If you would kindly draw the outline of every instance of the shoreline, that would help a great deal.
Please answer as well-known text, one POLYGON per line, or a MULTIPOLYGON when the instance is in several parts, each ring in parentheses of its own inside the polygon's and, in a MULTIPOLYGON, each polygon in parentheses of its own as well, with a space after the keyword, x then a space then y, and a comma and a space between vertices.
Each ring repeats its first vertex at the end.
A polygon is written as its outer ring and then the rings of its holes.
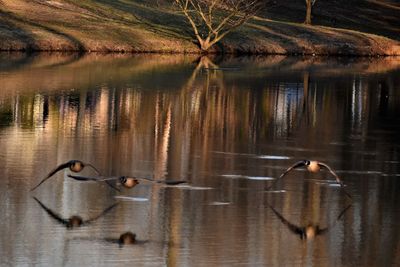
MULTIPOLYGON (((249 41, 240 44, 233 38, 228 38, 215 46, 206 54, 215 55, 234 55, 238 56, 247 55, 266 55, 305 56, 351 57, 373 57, 400 56, 400 42, 381 36, 374 36, 367 40, 376 44, 368 45, 358 45, 353 42, 348 42, 338 39, 335 44, 328 42, 320 41, 317 43, 310 43, 305 46, 299 46, 285 43, 278 40, 264 38, 260 43, 260 39, 249 39, 249 41), (253 44, 257 42, 260 44, 253 44)), ((56 40, 46 40, 36 39, 35 44, 25 43, 21 41, 3 39, 0 45, 0 52, 22 52, 26 53, 45 52, 103 53, 154 54, 191 54, 200 55, 205 54, 193 43, 185 41, 180 42, 175 40, 173 44, 164 43, 163 41, 150 44, 144 43, 136 47, 117 40, 113 44, 96 42, 96 45, 91 45, 92 40, 88 40, 77 47, 73 44, 67 42, 56 40)))
POLYGON ((24 53, 22 54, 32 55, 40 53, 47 53, 51 54, 55 53, 66 54, 92 54, 107 55, 111 54, 132 55, 144 55, 148 54, 155 55, 179 55, 208 56, 232 56, 236 57, 269 56, 303 57, 334 58, 378 58, 393 57, 395 58, 400 57, 400 54, 375 54, 331 53, 301 53, 295 52, 281 53, 259 52, 215 52, 203 53, 195 51, 190 52, 186 51, 148 51, 104 50, 57 50, 37 49, 33 50, 27 49, 0 49, 0 53, 4 54, 11 53, 24 53))

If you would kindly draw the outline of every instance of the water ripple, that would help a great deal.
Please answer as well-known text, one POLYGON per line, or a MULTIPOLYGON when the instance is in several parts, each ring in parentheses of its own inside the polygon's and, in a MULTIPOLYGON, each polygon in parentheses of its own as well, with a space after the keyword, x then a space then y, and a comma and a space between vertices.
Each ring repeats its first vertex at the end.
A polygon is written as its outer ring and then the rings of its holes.
POLYGON ((275 179, 274 177, 262 176, 249 176, 243 175, 229 174, 225 174, 220 176, 233 179, 240 179, 257 180, 265 180, 265 181, 269 180, 273 180, 275 179))
POLYGON ((116 199, 128 200, 130 201, 145 202, 149 200, 147 198, 137 197, 121 196, 115 196, 116 199))

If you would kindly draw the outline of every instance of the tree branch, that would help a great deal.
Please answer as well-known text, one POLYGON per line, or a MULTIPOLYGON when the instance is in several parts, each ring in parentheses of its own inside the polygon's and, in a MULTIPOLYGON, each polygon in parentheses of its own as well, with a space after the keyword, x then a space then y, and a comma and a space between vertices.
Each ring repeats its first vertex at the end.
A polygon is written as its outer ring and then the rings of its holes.
MULTIPOLYGON (((173 0, 177 4, 189 22, 199 43, 202 50, 206 51, 213 45, 218 42, 228 34, 243 24, 258 12, 266 0, 173 0)), ((308 0, 312 2, 317 0, 308 0)))

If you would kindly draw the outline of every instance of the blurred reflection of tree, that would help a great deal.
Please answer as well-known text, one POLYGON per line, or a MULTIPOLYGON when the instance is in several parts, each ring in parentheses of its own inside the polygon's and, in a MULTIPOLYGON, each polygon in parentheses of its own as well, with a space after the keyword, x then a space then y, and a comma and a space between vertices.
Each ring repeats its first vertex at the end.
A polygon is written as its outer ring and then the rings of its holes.
MULTIPOLYGON (((105 82, 99 89, 62 93, 57 96, 45 96, 41 94, 21 103, 21 96, 17 100, 15 112, 17 120, 24 121, 24 125, 38 126, 39 117, 45 122, 52 118, 61 121, 53 125, 64 133, 74 133, 83 136, 97 135, 103 137, 101 149, 107 154, 121 154, 133 161, 140 159, 152 159, 154 164, 159 164, 153 176, 161 178, 167 173, 167 167, 176 178, 188 174, 190 155, 193 147, 201 147, 203 153, 208 153, 212 148, 227 151, 236 151, 234 144, 238 142, 256 144, 258 139, 270 136, 286 136, 292 130, 294 117, 297 113, 297 85, 278 84, 274 83, 261 90, 254 90, 251 85, 241 88, 228 82, 232 74, 232 70, 220 67, 209 57, 200 57, 178 95, 170 91, 140 90, 129 88, 114 88, 105 82), (154 155, 139 154, 134 151, 147 151, 145 146, 154 145, 154 155), (107 136, 113 132, 117 133, 118 137, 107 136), (152 135, 153 141, 148 139, 148 134, 152 135), (294 93, 294 95, 287 97, 287 93, 294 93), (176 167, 168 166, 168 161, 176 167), (35 112, 37 119, 33 118, 35 112), (167 157, 172 155, 173 159, 167 157)), ((129 169, 133 171, 141 168, 133 162, 120 163, 123 165, 130 165, 129 169)), ((94 147, 96 146, 81 143, 80 146, 94 147)), ((76 142, 86 142, 84 139, 76 142)))
POLYGON ((311 107, 309 99, 310 83, 310 75, 309 71, 304 71, 303 76, 303 93, 302 104, 303 108, 301 118, 306 120, 306 124, 309 125, 310 123, 310 121, 315 121, 310 119, 310 116, 312 116, 311 107))
POLYGON ((380 115, 386 115, 387 113, 389 98, 389 88, 386 82, 387 81, 382 81, 378 83, 379 97, 379 111, 380 115))
MULTIPOLYGON (((30 140, 33 146, 45 145, 50 146, 57 142, 56 153, 63 156, 88 153, 97 155, 104 169, 112 173, 134 174, 140 172, 151 174, 156 178, 188 179, 201 184, 212 175, 198 175, 213 172, 217 163, 219 170, 235 170, 242 159, 226 158, 217 161, 210 153, 214 150, 229 152, 247 151, 256 154, 257 145, 265 141, 292 136, 298 147, 316 149, 322 153, 338 154, 325 157, 339 158, 346 164, 343 169, 368 169, 373 166, 360 166, 369 163, 355 153, 348 157, 348 147, 322 150, 321 143, 356 137, 351 148, 355 151, 384 151, 374 156, 378 164, 385 164, 384 160, 399 161, 397 137, 392 132, 376 131, 389 124, 381 119, 389 119, 395 123, 399 108, 399 96, 392 81, 383 79, 380 89, 358 75, 344 81, 319 80, 311 71, 304 70, 301 77, 296 76, 296 83, 281 79, 277 81, 267 76, 262 88, 255 88, 248 77, 241 87, 237 85, 239 73, 232 79, 232 70, 222 68, 210 58, 202 57, 192 66, 193 72, 179 78, 187 81, 177 89, 158 90, 115 85, 105 82, 99 87, 80 87, 79 92, 58 92, 54 94, 15 94, 10 103, 2 101, 6 118, 12 118, 17 127, 46 130, 45 141, 37 142, 38 135, 30 140), (385 144, 388 149, 377 148, 381 144, 385 144), (199 176, 190 177, 193 173, 199 176)), ((154 189, 151 213, 156 218, 156 214, 169 214, 160 218, 162 227, 156 234, 181 244, 183 216, 191 213, 175 203, 183 203, 186 196, 195 198, 194 194, 172 191, 165 194, 154 189)), ((308 182, 304 187, 307 198, 290 196, 285 198, 284 210, 290 214, 294 203, 302 203, 299 221, 309 218, 317 222, 326 216, 321 198, 325 190, 308 182)), ((241 194, 231 180, 226 193, 230 198, 239 199, 241 194)), ((222 223, 215 227, 228 237, 230 230, 222 223)), ((380 192, 398 193, 388 182, 380 192)), ((21 137, 14 135, 10 145, 21 141, 21 137)), ((366 183, 363 194, 368 195, 371 189, 366 183)), ((379 210, 374 210, 378 221, 383 216, 379 210)), ((226 214, 211 214, 222 218, 215 221, 222 222, 226 214)), ((221 186, 222 182, 213 180, 213 185, 221 186)), ((36 158, 35 149, 29 149, 30 153, 36 158)), ((390 171, 398 171, 393 163, 390 171)), ((171 246, 171 255, 178 251, 171 246)), ((392 124, 389 130, 393 130, 396 124, 392 124)))

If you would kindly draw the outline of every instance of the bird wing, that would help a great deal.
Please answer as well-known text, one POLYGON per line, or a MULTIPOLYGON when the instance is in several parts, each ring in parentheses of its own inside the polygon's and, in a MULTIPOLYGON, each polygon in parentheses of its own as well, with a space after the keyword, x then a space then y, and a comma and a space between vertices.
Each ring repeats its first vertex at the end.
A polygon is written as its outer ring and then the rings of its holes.
POLYGON ((350 204, 344 208, 338 216, 336 220, 337 221, 339 221, 344 215, 347 211, 347 210, 351 208, 352 204, 350 204))
POLYGON ((177 185, 185 183, 187 183, 187 181, 183 180, 167 180, 163 181, 160 181, 158 182, 163 183, 167 185, 177 185))
POLYGON ((352 199, 352 197, 344 188, 344 184, 337 174, 326 164, 321 162, 318 162, 318 165, 321 167, 328 169, 328 170, 335 178, 337 182, 340 186, 346 195, 351 199, 352 199))
POLYGON ((282 178, 293 169, 303 166, 305 166, 305 160, 301 160, 303 161, 299 161, 295 163, 284 171, 272 184, 272 185, 267 188, 267 190, 269 190, 276 184, 278 180, 282 178))
POLYGON ((121 192, 121 190, 113 185, 109 180, 105 180, 105 183, 110 187, 119 192, 121 192))
POLYGON ((110 184, 110 180, 115 180, 120 178, 118 177, 104 177, 98 176, 100 177, 94 177, 80 176, 68 174, 67 176, 76 180, 83 181, 93 181, 100 182, 104 181, 107 185, 115 190, 120 192, 120 189, 116 188, 111 182, 110 184))
POLYGON ((326 164, 321 162, 318 162, 318 164, 319 166, 327 169, 335 178, 338 184, 339 183, 342 187, 343 185, 343 183, 336 173, 326 164))
POLYGON ((97 168, 93 166, 93 165, 88 163, 84 163, 84 166, 88 166, 92 168, 96 173, 98 175, 100 175, 100 173, 97 168))
POLYGON ((286 219, 278 212, 271 206, 269 204, 269 206, 271 209, 281 221, 283 224, 287 226, 289 230, 296 234, 303 234, 303 232, 302 228, 293 224, 286 219))
MULTIPOLYGON (((352 204, 350 204, 346 206, 339 214, 334 222, 330 224, 329 228, 333 227, 341 218, 342 220, 343 215, 351 208, 352 204)), ((323 232, 327 231, 327 228, 319 230, 321 231, 325 231, 323 232)))
POLYGON ((69 220, 64 219, 58 214, 54 212, 48 208, 41 202, 35 197, 33 197, 37 202, 51 217, 57 221, 62 224, 67 225, 68 221, 69 220))
POLYGON ((138 178, 136 177, 134 178, 140 181, 143 181, 148 182, 157 183, 169 185, 176 185, 184 183, 187 183, 187 181, 183 180, 156 180, 149 178, 143 178, 145 177, 138 178))
POLYGON ((131 177, 141 182, 141 183, 145 182, 143 183, 165 183, 165 180, 155 180, 151 178, 139 177, 141 178, 135 177, 131 177))
POLYGON ((67 176, 73 179, 81 181, 103 181, 103 179, 99 177, 95 177, 81 176, 69 174, 67 176))
POLYGON ((329 228, 330 227, 327 227, 323 228, 318 228, 316 232, 316 235, 322 235, 328 232, 329 228))
POLYGON ((154 180, 150 178, 141 177, 139 178, 130 176, 130 177, 135 179, 141 182, 156 183, 159 181, 155 180, 154 180))
POLYGON ((35 190, 38 187, 44 182, 48 179, 50 178, 56 173, 61 170, 69 167, 71 163, 71 161, 66 162, 58 166, 49 173, 46 177, 41 180, 39 184, 38 184, 29 191, 31 191, 35 190))
POLYGON ((101 217, 105 215, 105 214, 109 212, 116 207, 119 203, 118 201, 117 203, 115 203, 107 208, 99 214, 98 215, 83 222, 83 224, 89 224, 101 217))
POLYGON ((120 180, 122 176, 99 176, 97 181, 109 181, 116 180, 120 180))

